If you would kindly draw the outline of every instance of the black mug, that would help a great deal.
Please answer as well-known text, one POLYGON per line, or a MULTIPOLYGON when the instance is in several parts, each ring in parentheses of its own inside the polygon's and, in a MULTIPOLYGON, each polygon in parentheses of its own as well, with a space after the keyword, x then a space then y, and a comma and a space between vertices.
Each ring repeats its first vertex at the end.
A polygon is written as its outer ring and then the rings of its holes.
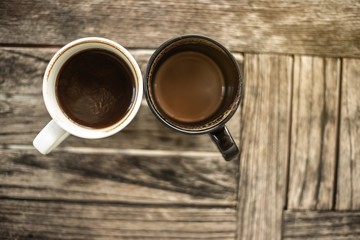
POLYGON ((184 35, 168 40, 157 49, 151 57, 148 63, 144 79, 144 90, 146 99, 151 110, 159 120, 172 129, 189 134, 199 134, 208 133, 217 146, 226 161, 239 158, 239 150, 225 124, 235 113, 240 103, 242 87, 241 71, 234 57, 222 44, 208 37, 200 35, 184 35))

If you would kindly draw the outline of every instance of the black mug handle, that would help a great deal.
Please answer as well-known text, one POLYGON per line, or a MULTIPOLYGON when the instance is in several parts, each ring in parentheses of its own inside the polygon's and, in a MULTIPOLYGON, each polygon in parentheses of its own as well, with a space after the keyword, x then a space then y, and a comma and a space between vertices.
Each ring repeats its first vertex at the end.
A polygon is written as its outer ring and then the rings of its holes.
POLYGON ((229 131, 226 126, 224 126, 219 129, 218 129, 213 132, 209 133, 212 139, 217 146, 222 155, 226 161, 236 160, 239 156, 239 150, 229 131))

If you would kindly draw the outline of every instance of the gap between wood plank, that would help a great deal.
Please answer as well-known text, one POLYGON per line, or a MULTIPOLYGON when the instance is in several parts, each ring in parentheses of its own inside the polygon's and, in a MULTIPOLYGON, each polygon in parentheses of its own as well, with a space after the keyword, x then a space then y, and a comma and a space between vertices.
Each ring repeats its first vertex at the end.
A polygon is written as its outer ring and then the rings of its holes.
POLYGON ((283 211, 283 215, 287 213, 321 213, 333 213, 335 214, 340 213, 338 214, 345 213, 360 213, 359 210, 350 209, 346 210, 325 210, 319 209, 319 210, 301 209, 289 209, 291 210, 287 210, 283 211))
POLYGON ((31 44, 13 43, 0 43, 0 47, 4 47, 19 48, 60 48, 65 45, 57 44, 31 44))
MULTIPOLYGON (((59 49, 65 45, 66 44, 31 44, 13 43, 0 43, 0 48, 47 48, 52 49, 57 48, 59 49)), ((154 49, 153 48, 135 47, 136 46, 129 47, 123 46, 128 50, 137 50, 152 51, 153 53, 154 49)), ((70 43, 71 41, 67 42, 70 43)), ((79 37, 78 39, 80 39, 79 37)))
MULTIPOLYGON (((12 48, 16 49, 27 48, 32 48, 37 49, 35 48, 50 49, 59 49, 66 45, 41 45, 21 44, 1 44, 0 42, 0 48, 12 48)), ((123 46, 128 50, 137 53, 138 55, 142 54, 147 55, 152 55, 156 49, 152 48, 145 48, 129 47, 123 46)), ((231 51, 237 61, 242 62, 243 62, 244 58, 243 55, 246 53, 235 51, 231 51)), ((287 55, 285 54, 278 54, 281 55, 287 55)))
POLYGON ((71 204, 107 205, 123 205, 135 207, 146 207, 161 208, 165 207, 170 208, 194 208, 192 207, 201 208, 234 208, 237 206, 237 202, 217 203, 216 204, 212 203, 193 203, 179 202, 163 203, 141 202, 114 201, 112 200, 86 200, 68 199, 46 198, 42 198, 14 197, 0 196, 0 201, 5 200, 22 201, 45 202, 71 204))
MULTIPOLYGON (((289 122, 288 127, 288 144, 287 165, 286 174, 285 199, 283 211, 283 212, 287 210, 288 206, 288 197, 289 187, 290 169, 291 149, 291 139, 292 127, 292 123, 293 95, 293 91, 294 71, 294 55, 291 56, 292 60, 291 79, 289 85, 289 94, 288 105, 289 103, 288 110, 289 108, 288 115, 289 122)), ((281 230, 281 237, 279 238, 283 239, 284 235, 284 228, 282 225, 281 230)), ((282 222, 284 222, 284 214, 282 214, 282 222)))
POLYGON ((340 127, 341 115, 340 117, 341 111, 341 102, 342 96, 341 92, 342 92, 343 72, 343 58, 340 58, 339 82, 338 93, 338 102, 337 117, 336 122, 337 120, 336 127, 336 153, 334 171, 334 180, 333 189, 334 187, 333 193, 332 206, 332 210, 336 210, 337 192, 338 169, 338 165, 340 154, 340 127))
MULTIPOLYGON (((54 152, 68 152, 72 153, 91 154, 120 154, 134 156, 132 155, 141 156, 173 156, 196 157, 216 157, 220 156, 220 152, 211 152, 181 151, 159 150, 134 149, 125 149, 103 148, 98 148, 76 147, 62 147, 64 148, 58 147, 60 148, 54 150, 54 152)), ((4 149, 17 150, 34 150, 35 148, 31 145, 8 145, 4 144, 4 149)))
POLYGON ((294 55, 291 56, 292 60, 291 79, 289 85, 289 89, 288 110, 289 108, 288 115, 289 122, 288 127, 288 146, 287 161, 286 178, 285 195, 285 199, 284 210, 287 210, 288 206, 288 196, 289 188, 290 168, 291 148, 291 143, 292 123, 292 115, 293 105, 292 107, 293 101, 293 91, 294 71, 294 55))

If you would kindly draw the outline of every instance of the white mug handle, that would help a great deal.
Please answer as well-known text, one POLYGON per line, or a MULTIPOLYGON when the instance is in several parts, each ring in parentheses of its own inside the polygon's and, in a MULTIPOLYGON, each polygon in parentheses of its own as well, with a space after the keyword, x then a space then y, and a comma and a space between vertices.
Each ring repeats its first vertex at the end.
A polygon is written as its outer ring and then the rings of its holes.
POLYGON ((52 151, 55 148, 64 140, 69 136, 69 133, 63 129, 53 120, 51 120, 40 132, 36 137, 33 142, 34 147, 41 153, 45 155, 52 151))

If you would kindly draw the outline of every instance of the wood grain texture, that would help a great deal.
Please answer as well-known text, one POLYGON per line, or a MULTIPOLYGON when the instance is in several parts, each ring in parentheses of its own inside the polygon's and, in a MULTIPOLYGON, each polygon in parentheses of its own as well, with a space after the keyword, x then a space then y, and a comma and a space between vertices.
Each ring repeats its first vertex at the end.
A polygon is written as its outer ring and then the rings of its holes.
POLYGON ((193 203, 206 204, 233 205, 236 197, 237 161, 226 163, 219 154, 198 154, 188 155, 179 152, 171 155, 167 155, 156 152, 147 152, 143 154, 135 152, 118 153, 114 152, 101 152, 95 149, 86 153, 56 151, 48 156, 44 156, 32 149, 26 150, 15 149, 11 150, 1 150, 0 165, 0 197, 6 197, 32 199, 93 200, 144 203, 179 203, 188 204, 193 203))
POLYGON ((61 45, 77 38, 96 35, 113 39, 128 47, 147 48, 156 48, 164 41, 176 35, 195 33, 209 35, 223 42, 234 51, 308 54, 342 56, 360 56, 360 5, 357 0, 329 1, 320 0, 260 1, 245 1, 227 0, 219 2, 207 1, 196 2, 189 0, 180 2, 174 1, 140 1, 108 2, 92 0, 85 3, 74 0, 61 1, 55 0, 46 2, 40 1, 26 0, 19 6, 17 1, 7 0, 0 2, 0 44, 52 44, 61 45))
POLYGON ((288 209, 332 209, 333 201, 336 158, 337 133, 338 119, 340 72, 340 59, 300 56, 295 56, 294 61, 292 115, 291 150, 288 195, 288 209))
POLYGON ((240 127, 241 125, 240 144, 241 153, 240 160, 240 174, 238 208, 238 222, 237 239, 281 239, 281 225, 282 211, 285 205, 286 177, 288 157, 288 141, 290 100, 290 86, 292 74, 292 57, 275 55, 261 55, 245 54, 245 87, 244 98, 241 110, 240 127))
MULTIPOLYGON (((51 119, 46 110, 41 94, 42 86, 42 77, 48 62, 57 49, 39 48, 34 49, 28 48, 0 48, 0 69, 4 69, 0 74, 0 123, 2 127, 0 130, 0 143, 8 145, 30 145, 36 135, 46 124, 51 119)), ((108 138, 97 140, 87 140, 71 136, 60 147, 83 147, 116 148, 123 149, 127 148, 165 150, 170 150, 179 151, 183 150, 194 151, 217 151, 215 146, 207 135, 201 135, 191 136, 176 132, 168 128, 157 120, 146 104, 143 104, 138 114, 132 123, 120 133, 108 138)), ((153 51, 136 50, 131 51, 144 72, 148 59, 153 51)), ((228 124, 229 129, 232 133, 235 140, 238 142, 240 128, 239 123, 239 112, 237 112, 228 124)), ((242 68, 243 60, 241 54, 234 54, 239 64, 242 68)))
POLYGON ((299 239, 316 240, 355 240, 360 239, 360 212, 337 212, 315 211, 300 211, 302 212, 285 211, 283 224, 284 228, 283 235, 283 240, 301 240, 299 239))
POLYGON ((360 59, 343 59, 343 69, 341 99, 341 109, 340 132, 339 151, 338 174, 336 208, 340 210, 360 210, 360 146, 359 148, 360 142, 360 59))
POLYGON ((185 155, 180 153, 173 155, 159 154, 159 152, 147 153, 143 155, 130 152, 119 154, 115 152, 103 153, 96 150, 79 153, 71 153, 57 150, 48 156, 44 156, 32 149, 27 150, 15 149, 13 150, 1 150, 0 167, 0 197, 30 199, 48 199, 96 201, 110 201, 140 203, 162 203, 191 204, 189 203, 228 205, 233 206, 236 198, 236 184, 238 176, 237 170, 238 162, 225 162, 219 154, 201 154, 185 155))
POLYGON ((229 240, 234 239, 236 218, 234 208, 199 208, 191 207, 187 208, 167 207, 136 206, 117 204, 90 204, 68 203, 46 202, 10 200, 0 200, 0 238, 4 240, 25 239, 35 239, 39 240, 58 239, 167 239, 175 240, 192 239, 220 239, 229 240))

